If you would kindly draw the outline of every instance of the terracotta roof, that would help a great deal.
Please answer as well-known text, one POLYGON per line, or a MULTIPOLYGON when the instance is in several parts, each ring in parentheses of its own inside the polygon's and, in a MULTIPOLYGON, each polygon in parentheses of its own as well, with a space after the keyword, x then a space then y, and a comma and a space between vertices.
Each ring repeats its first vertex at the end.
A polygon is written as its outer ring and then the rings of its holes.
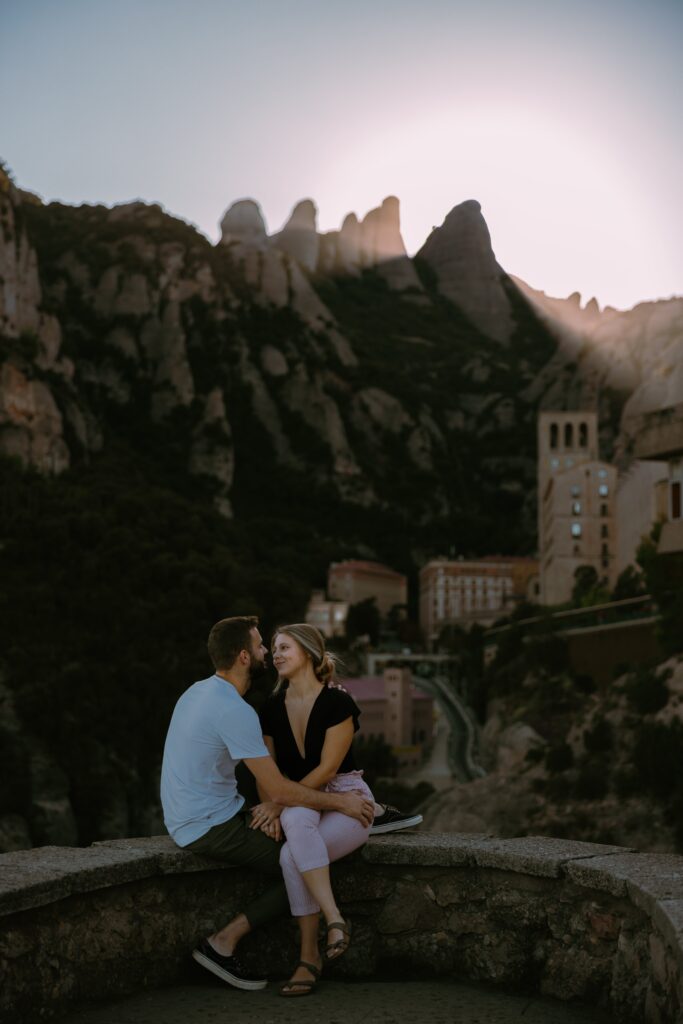
MULTIPOLYGON (((376 677, 365 676, 340 680, 341 684, 351 695, 356 701, 385 700, 384 678, 382 676, 376 677)), ((415 686, 411 684, 411 692, 413 699, 432 699, 429 695, 421 691, 415 686)))
POLYGON ((338 563, 332 563, 329 568, 329 572, 348 571, 361 571, 388 576, 400 579, 405 579, 404 575, 380 563, 371 561, 355 560, 346 560, 338 563))

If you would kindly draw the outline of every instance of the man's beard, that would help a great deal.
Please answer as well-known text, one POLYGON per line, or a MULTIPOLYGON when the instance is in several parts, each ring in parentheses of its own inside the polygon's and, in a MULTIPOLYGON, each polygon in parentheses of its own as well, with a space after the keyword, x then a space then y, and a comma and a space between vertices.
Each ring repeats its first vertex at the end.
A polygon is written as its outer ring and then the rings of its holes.
POLYGON ((250 685, 265 675, 268 670, 265 660, 258 661, 252 656, 249 668, 249 683, 250 685))

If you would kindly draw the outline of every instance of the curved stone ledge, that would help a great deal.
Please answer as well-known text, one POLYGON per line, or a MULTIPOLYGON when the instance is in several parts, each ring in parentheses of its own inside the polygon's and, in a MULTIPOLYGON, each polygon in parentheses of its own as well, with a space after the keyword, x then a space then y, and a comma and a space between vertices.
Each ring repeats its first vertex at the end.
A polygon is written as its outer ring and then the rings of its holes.
MULTIPOLYGON (((678 1024, 683 1018, 683 856, 643 854, 621 848, 547 838, 498 839, 481 835, 406 833, 373 838, 361 851, 334 867, 336 891, 355 926, 353 946, 334 971, 349 978, 447 976, 542 992, 557 998, 583 1000, 612 1010, 616 1020, 678 1024)), ((212 862, 178 849, 167 836, 100 843, 86 849, 48 847, 0 856, 0 1020, 29 1022, 58 1015, 77 1003, 128 994, 141 988, 179 982, 193 969, 188 954, 198 936, 218 928, 266 883, 257 874, 212 862)), ((295 936, 291 920, 250 935, 243 945, 246 956, 284 976, 295 957, 295 936)))

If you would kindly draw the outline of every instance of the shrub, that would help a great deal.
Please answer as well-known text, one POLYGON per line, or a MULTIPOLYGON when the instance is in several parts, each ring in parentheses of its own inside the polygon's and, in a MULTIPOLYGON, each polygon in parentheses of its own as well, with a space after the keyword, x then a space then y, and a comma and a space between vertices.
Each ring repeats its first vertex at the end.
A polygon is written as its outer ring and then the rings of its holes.
POLYGON ((669 726, 659 722, 647 722, 643 724, 634 749, 634 766, 639 774, 644 786, 661 798, 669 798, 678 788, 683 756, 683 725, 679 720, 675 720, 669 726))
POLYGON ((662 674, 658 675, 653 669, 640 668, 626 680, 626 694, 632 706, 641 714, 655 713, 668 702, 669 692, 665 682, 666 676, 662 674))
POLYGON ((614 739, 612 724, 606 718, 602 717, 594 721, 592 728, 585 730, 583 736, 584 746, 589 753, 600 753, 608 751, 612 748, 614 739))
POLYGON ((590 800, 603 798, 607 794, 608 786, 607 767, 604 761, 591 759, 584 762, 580 769, 576 784, 575 791, 578 798, 590 800))
POLYGON ((562 772, 574 766, 574 757, 572 749, 567 743, 563 743, 550 748, 546 755, 546 766, 548 770, 553 773, 562 772))

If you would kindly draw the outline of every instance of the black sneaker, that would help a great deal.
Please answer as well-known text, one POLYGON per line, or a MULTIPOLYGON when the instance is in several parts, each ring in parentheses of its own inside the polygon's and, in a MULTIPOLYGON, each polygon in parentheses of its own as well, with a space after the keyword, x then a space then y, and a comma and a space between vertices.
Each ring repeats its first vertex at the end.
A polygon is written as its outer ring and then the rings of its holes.
POLYGON ((195 961, 218 977, 237 988, 250 991, 260 990, 266 987, 267 979, 258 977, 251 973, 241 962, 236 955, 223 956, 213 949, 207 939, 201 939, 197 947, 192 951, 192 956, 195 961))
POLYGON ((387 804, 383 813, 375 817, 373 824, 370 829, 370 835, 374 835, 397 831, 418 825, 424 820, 421 814, 405 814, 401 812, 396 808, 387 804))

